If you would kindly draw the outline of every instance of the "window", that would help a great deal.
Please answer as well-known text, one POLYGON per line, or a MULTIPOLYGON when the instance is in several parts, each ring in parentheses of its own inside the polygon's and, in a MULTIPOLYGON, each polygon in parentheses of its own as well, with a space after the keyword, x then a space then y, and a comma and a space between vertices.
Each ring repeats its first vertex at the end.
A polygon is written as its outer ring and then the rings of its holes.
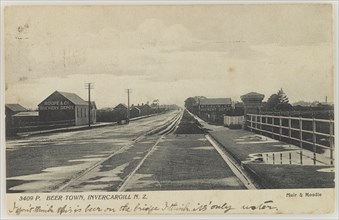
POLYGON ((87 117, 87 109, 85 107, 84 112, 84 117, 87 117))

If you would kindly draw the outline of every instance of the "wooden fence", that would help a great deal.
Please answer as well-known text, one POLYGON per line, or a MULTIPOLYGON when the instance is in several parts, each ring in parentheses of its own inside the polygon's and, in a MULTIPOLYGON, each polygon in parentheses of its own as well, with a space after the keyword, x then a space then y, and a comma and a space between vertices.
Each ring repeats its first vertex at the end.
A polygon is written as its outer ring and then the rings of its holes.
POLYGON ((228 127, 236 126, 240 126, 241 127, 243 125, 244 121, 244 116, 224 116, 224 125, 228 127))
POLYGON ((329 149, 330 164, 333 165, 334 161, 334 120, 330 118, 331 119, 321 119, 313 117, 309 118, 286 116, 269 115, 247 114, 246 117, 246 127, 253 131, 259 132, 264 135, 269 136, 298 145, 301 148, 305 148, 313 151, 313 159, 315 162, 317 153, 321 153, 329 149))

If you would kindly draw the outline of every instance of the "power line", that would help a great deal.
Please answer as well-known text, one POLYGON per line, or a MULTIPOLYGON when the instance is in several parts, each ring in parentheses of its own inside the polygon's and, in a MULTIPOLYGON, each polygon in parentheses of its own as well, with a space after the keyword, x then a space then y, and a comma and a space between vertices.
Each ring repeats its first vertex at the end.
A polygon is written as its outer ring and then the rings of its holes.
POLYGON ((94 89, 94 83, 85 83, 85 89, 89 90, 88 91, 88 127, 91 127, 91 93, 90 95, 91 89, 94 89))

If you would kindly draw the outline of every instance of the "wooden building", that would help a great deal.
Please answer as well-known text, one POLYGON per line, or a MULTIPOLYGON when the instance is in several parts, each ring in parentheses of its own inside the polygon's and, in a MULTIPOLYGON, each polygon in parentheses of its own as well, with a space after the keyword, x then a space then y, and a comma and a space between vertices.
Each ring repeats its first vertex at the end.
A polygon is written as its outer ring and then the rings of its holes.
POLYGON ((141 115, 148 115, 152 113, 152 109, 150 105, 146 104, 144 104, 136 106, 141 110, 141 115))
MULTIPOLYGON (((75 125, 83 125, 88 124, 89 113, 88 110, 88 102, 83 99, 77 95, 73 93, 69 93, 65 92, 55 91, 38 105, 39 109, 39 115, 40 121, 45 123, 52 124, 62 124, 70 126, 75 125)), ((96 123, 96 107, 93 101, 91 112, 91 123, 96 123)))
POLYGON ((130 117, 133 118, 141 116, 141 112, 140 108, 139 108, 135 106, 133 106, 130 110, 130 117))
POLYGON ((39 112, 35 111, 27 111, 25 112, 20 112, 13 115, 12 118, 14 126, 17 128, 28 126, 32 126, 33 127, 38 125, 39 123, 39 112))
POLYGON ((114 110, 114 112, 115 120, 119 122, 122 120, 126 120, 127 118, 127 105, 126 105, 122 103, 121 103, 116 106, 115 106, 113 110, 114 110))
POLYGON ((9 126, 11 126, 13 123, 12 116, 20 112, 27 112, 28 110, 21 105, 19 104, 5 104, 5 109, 6 123, 6 127, 9 126))
POLYGON ((27 112, 28 110, 21 105, 19 104, 5 104, 5 121, 6 135, 10 135, 9 136, 14 134, 14 128, 15 126, 13 118, 14 115, 21 112, 27 112))
POLYGON ((223 123, 223 116, 232 110, 232 102, 230 98, 207 98, 205 99, 200 99, 199 102, 199 115, 204 118, 210 121, 215 122, 219 122, 223 123))

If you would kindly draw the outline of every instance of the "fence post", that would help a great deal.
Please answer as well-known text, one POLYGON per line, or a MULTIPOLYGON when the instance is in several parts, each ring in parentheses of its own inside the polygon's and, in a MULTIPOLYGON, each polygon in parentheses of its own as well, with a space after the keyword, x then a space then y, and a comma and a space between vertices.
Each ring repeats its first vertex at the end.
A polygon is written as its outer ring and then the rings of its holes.
POLYGON ((329 121, 330 131, 329 133, 330 137, 329 135, 330 149, 330 164, 333 165, 333 159, 334 161, 333 155, 334 139, 334 121, 332 121, 331 114, 330 112, 329 115, 329 121))
POLYGON ((274 138, 274 118, 272 115, 271 120, 271 125, 272 123, 271 128, 271 133, 273 140, 274 138))
POLYGON ((291 116, 289 111, 288 113, 288 125, 289 139, 289 143, 291 144, 292 143, 291 134, 291 127, 292 129, 291 122, 291 116))
POLYGON ((262 129, 262 120, 263 116, 261 114, 260 116, 260 134, 262 135, 263 134, 262 129))
POLYGON ((299 139, 300 137, 299 141, 300 141, 299 145, 301 149, 300 152, 300 164, 303 164, 302 158, 303 154, 302 156, 303 152, 302 153, 303 148, 302 135, 303 137, 302 132, 302 120, 301 113, 299 113, 299 139))
POLYGON ((312 137, 313 143, 313 155, 314 165, 316 165, 316 123, 314 115, 314 113, 312 113, 312 133, 313 139, 312 137))
POLYGON ((282 123, 281 112, 279 112, 279 138, 280 142, 282 138, 282 123))
POLYGON ((252 116, 251 114, 250 117, 250 121, 251 133, 252 131, 253 125, 252 116))

